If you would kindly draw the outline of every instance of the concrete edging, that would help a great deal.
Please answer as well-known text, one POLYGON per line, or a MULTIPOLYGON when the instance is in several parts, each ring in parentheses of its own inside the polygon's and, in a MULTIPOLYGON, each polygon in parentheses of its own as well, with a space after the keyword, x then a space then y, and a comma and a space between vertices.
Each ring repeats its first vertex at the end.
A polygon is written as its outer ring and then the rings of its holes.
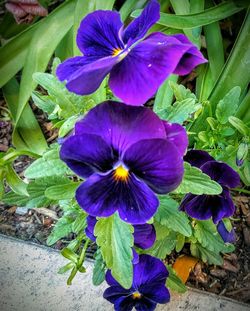
MULTIPOLYGON (((98 287, 93 286, 91 280, 92 276, 93 262, 88 259, 85 263, 88 272, 84 274, 78 273, 71 286, 67 286, 66 281, 67 277, 64 275, 58 275, 56 270, 67 262, 56 250, 2 235, 0 233, 0 305, 1 311, 81 311, 109 311, 113 310, 113 306, 101 297, 107 285, 103 284, 98 287)), ((172 294, 170 303, 166 305, 158 305, 156 311, 168 311, 183 310, 192 311, 196 310, 209 311, 250 311, 250 306, 236 301, 205 292, 191 289, 183 295, 172 294)))

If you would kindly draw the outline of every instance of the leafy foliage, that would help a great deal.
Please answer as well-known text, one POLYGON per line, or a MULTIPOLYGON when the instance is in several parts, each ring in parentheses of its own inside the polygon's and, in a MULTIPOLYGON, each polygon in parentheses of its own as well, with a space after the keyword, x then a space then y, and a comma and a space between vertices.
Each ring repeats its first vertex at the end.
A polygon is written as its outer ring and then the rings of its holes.
POLYGON ((190 193, 198 195, 206 194, 211 195, 221 194, 222 190, 221 186, 216 182, 212 180, 211 179, 208 175, 204 174, 201 170, 195 167, 192 167, 189 163, 185 162, 184 165, 185 170, 184 175, 182 182, 179 187, 175 190, 175 193, 190 193))
POLYGON ((133 237, 133 227, 120 219, 117 213, 107 218, 103 218, 99 219, 95 227, 95 232, 96 240, 97 244, 100 248, 103 258, 106 262, 107 268, 111 269, 112 274, 119 283, 125 288, 130 288, 132 283, 132 261, 133 253, 132 255, 133 237))
POLYGON ((154 224, 156 231, 156 240, 153 246, 149 249, 143 252, 162 259, 165 259, 167 255, 169 255, 174 248, 175 248, 177 240, 176 236, 176 232, 168 229, 167 227, 162 225, 155 222, 154 224))
POLYGON ((156 214, 155 215, 155 220, 161 224, 162 225, 167 227, 167 228, 180 233, 185 236, 189 237, 192 233, 192 230, 190 222, 188 216, 183 212, 178 210, 178 208, 179 204, 169 196, 159 196, 160 204, 156 214))
POLYGON ((184 293, 188 290, 187 289, 185 285, 182 281, 177 275, 175 271, 172 267, 171 265, 167 265, 167 269, 169 273, 169 275, 167 279, 166 286, 172 290, 177 292, 180 293, 184 293))

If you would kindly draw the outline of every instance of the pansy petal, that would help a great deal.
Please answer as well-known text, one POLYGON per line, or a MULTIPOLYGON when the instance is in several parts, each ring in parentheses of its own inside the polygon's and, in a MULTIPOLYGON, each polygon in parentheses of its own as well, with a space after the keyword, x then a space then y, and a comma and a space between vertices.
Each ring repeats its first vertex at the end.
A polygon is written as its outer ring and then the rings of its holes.
POLYGON ((234 230, 232 227, 231 231, 227 231, 227 230, 223 221, 219 221, 219 222, 217 226, 217 230, 221 237, 225 243, 234 243, 236 239, 236 235, 234 230))
POLYGON ((138 106, 144 104, 147 100, 153 96, 159 87, 171 73, 173 73, 179 63, 180 60, 190 48, 188 44, 183 44, 175 38, 161 33, 153 33, 147 37, 133 48, 124 59, 114 66, 110 73, 109 85, 114 94, 121 99, 127 104, 138 106))
POLYGON ((131 311, 133 309, 134 305, 134 301, 131 296, 127 296, 129 297, 122 297, 117 300, 114 305, 114 310, 117 311, 131 311))
POLYGON ((76 198, 80 206, 89 214, 93 216, 103 217, 107 217, 113 214, 117 209, 121 219, 132 224, 142 224, 149 220, 155 213, 159 204, 157 197, 155 195, 145 183, 139 180, 131 173, 127 182, 121 181, 115 181, 113 172, 108 172, 110 173, 99 175, 101 174, 94 174, 87 179, 83 184, 79 186, 76 192, 76 198))
POLYGON ((123 49, 124 45, 121 40, 119 34, 120 30, 123 25, 120 18, 120 14, 117 12, 98 10, 94 12, 87 15, 82 21, 78 30, 77 37, 77 44, 82 53, 86 56, 95 59, 102 58, 108 56, 112 56, 114 50, 119 49, 123 49))
POLYGON ((136 311, 154 311, 156 308, 157 303, 156 305, 156 303, 148 299, 146 298, 148 297, 143 297, 137 301, 135 301, 135 307, 136 311))
POLYGON ((206 151, 200 150, 189 150, 185 156, 184 155, 184 160, 189 163, 193 166, 200 168, 202 165, 209 161, 214 161, 214 158, 207 153, 206 151))
POLYGON ((132 145, 124 154, 123 160, 127 167, 137 176, 146 182, 153 191, 157 193, 164 194, 174 190, 180 183, 182 179, 184 170, 183 167, 183 160, 175 146, 166 140, 162 139, 153 139, 149 140, 142 140, 132 145))
POLYGON ((139 258, 139 262, 138 264, 134 266, 134 272, 133 287, 139 289, 141 285, 142 286, 149 284, 149 285, 154 283, 159 284, 165 284, 166 280, 168 276, 168 272, 165 266, 161 260, 157 258, 153 257, 149 255, 140 255, 139 258))
POLYGON ((159 20, 160 16, 160 6, 157 0, 151 0, 142 12, 140 16, 134 19, 127 27, 124 31, 122 35, 123 42, 126 44, 130 45, 136 41, 144 37, 147 32, 151 27, 153 25, 159 20))
POLYGON ((179 124, 175 123, 170 123, 166 121, 163 121, 163 123, 165 127, 167 138, 167 140, 173 143, 178 150, 181 156, 183 156, 188 146, 188 137, 185 128, 179 124))
POLYGON ((147 249, 151 247, 154 243, 156 238, 156 233, 153 225, 149 224, 144 224, 140 225, 134 225, 134 245, 142 249, 147 249))
POLYGON ((124 289, 124 288, 119 285, 117 286, 112 286, 108 288, 104 291, 103 297, 109 301, 109 302, 114 303, 121 297, 126 297, 130 294, 129 290, 124 289))
POLYGON ((132 261, 133 265, 137 264, 139 261, 139 254, 134 250, 136 249, 132 248, 133 254, 133 260, 132 261))
POLYGON ((189 50, 187 51, 186 52, 180 60, 174 72, 175 74, 180 75, 185 75, 190 73, 194 68, 200 64, 208 62, 207 61, 203 55, 198 49, 198 48, 191 43, 185 35, 181 34, 172 35, 177 39, 182 43, 190 46, 189 50))
POLYGON ((215 161, 212 161, 205 163, 201 168, 204 173, 208 175, 214 180, 223 186, 225 186, 231 188, 237 187, 240 183, 240 179, 239 174, 228 165, 226 163, 215 161))
POLYGON ((222 193, 219 195, 214 196, 210 195, 203 195, 197 196, 189 194, 185 196, 185 197, 181 204, 180 209, 185 210, 188 215, 194 218, 201 220, 206 220, 212 217, 214 223, 217 223, 223 218, 232 216, 235 210, 235 207, 229 192, 227 189, 224 189, 222 193))
POLYGON ((114 278, 111 273, 111 270, 107 270, 105 277, 105 279, 108 285, 113 286, 121 286, 114 278))
POLYGON ((170 298, 170 294, 168 290, 164 284, 151 284, 153 285, 148 284, 144 286, 141 286, 140 289, 140 293, 152 301, 156 303, 160 303, 163 304, 169 302, 170 298))
POLYGON ((118 211, 121 218, 123 221, 133 224, 143 224, 149 220, 154 215, 157 210, 159 203, 158 199, 152 190, 143 182, 138 179, 132 174, 131 174, 127 183, 128 184, 120 183, 121 187, 119 192, 120 194, 120 207, 118 211))
POLYGON ((78 175, 85 178, 89 176, 94 172, 98 171, 101 172, 106 171, 112 168, 112 164, 117 160, 114 157, 112 150, 101 137, 91 134, 85 134, 81 135, 75 135, 68 138, 63 142, 60 152, 60 158, 78 175))
POLYGON ((149 108, 141 107, 134 107, 126 105, 122 103, 107 101, 90 110, 87 115, 80 121, 76 123, 75 130, 76 134, 90 133, 101 136, 109 145, 119 153, 121 153, 134 143, 142 139, 155 138, 166 138, 166 133, 162 121, 149 108))
POLYGON ((90 214, 87 218, 87 227, 85 229, 86 236, 93 241, 97 240, 96 239, 96 237, 94 235, 94 228, 97 222, 97 221, 96 217, 90 216, 90 214))
POLYGON ((63 80, 69 81, 71 76, 75 74, 75 72, 76 72, 84 66, 90 63, 91 61, 85 57, 83 56, 77 56, 68 59, 62 63, 58 65, 57 69, 56 70, 56 74, 58 78, 61 81, 65 81, 63 80))
MULTIPOLYGON (((67 80, 66 86, 68 90, 75 93, 79 95, 85 95, 90 94, 97 90, 101 83, 105 77, 111 70, 115 64, 119 63, 119 56, 113 57, 112 55, 107 57, 103 58, 87 64, 81 67, 73 73, 70 71, 71 74, 67 80)), ((65 71, 62 75, 63 76, 67 75, 65 71)))

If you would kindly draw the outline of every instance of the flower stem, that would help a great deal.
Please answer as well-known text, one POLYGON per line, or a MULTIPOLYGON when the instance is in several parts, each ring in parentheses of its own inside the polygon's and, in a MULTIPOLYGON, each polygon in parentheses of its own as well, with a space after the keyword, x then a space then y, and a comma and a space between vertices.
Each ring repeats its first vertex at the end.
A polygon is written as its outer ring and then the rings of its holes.
POLYGON ((81 267, 84 261, 86 255, 86 251, 90 241, 88 238, 85 242, 84 247, 82 248, 78 263, 78 267, 81 267))
POLYGON ((236 191, 241 193, 242 192, 243 193, 250 194, 250 191, 245 189, 239 188, 234 188, 231 190, 236 191))

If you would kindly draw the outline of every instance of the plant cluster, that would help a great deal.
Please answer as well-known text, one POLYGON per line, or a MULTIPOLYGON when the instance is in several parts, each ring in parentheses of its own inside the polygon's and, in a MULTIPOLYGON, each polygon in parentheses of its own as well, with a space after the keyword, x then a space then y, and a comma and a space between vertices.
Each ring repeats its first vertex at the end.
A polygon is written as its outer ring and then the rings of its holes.
POLYGON ((155 0, 149 1, 143 10, 133 10, 131 24, 124 24, 137 2, 126 0, 119 13, 111 10, 115 1, 106 1, 105 5, 95 1, 70 1, 64 3, 45 18, 34 24, 5 44, 0 50, 0 55, 5 57, 5 64, 0 66, 3 74, 0 79, 7 104, 14 122, 13 143, 15 147, 0 155, 0 188, 3 202, 31 208, 58 205, 64 213, 54 227, 47 241, 49 246, 73 232, 75 237, 60 253, 70 262, 59 269, 59 273, 70 273, 66 284, 71 284, 77 272, 86 273, 84 262, 89 243, 96 243, 95 262, 93 273, 93 285, 100 285, 105 279, 109 286, 102 295, 114 305, 115 310, 154 310, 158 303, 168 303, 170 296, 168 288, 185 293, 185 286, 172 267, 165 264, 166 257, 174 251, 180 253, 185 246, 193 256, 209 264, 222 265, 224 254, 234 251, 235 233, 230 220, 236 210, 229 190, 237 190, 241 180, 245 186, 250 186, 250 157, 248 152, 250 131, 249 108, 250 93, 247 89, 250 73, 245 64, 249 58, 249 49, 242 48, 249 26, 249 14, 247 13, 236 42, 225 64, 218 21, 246 8, 244 0, 240 5, 230 1, 214 6, 208 1, 197 1, 195 5, 188 1, 170 1, 161 8, 165 10, 171 5, 177 15, 160 12, 160 4, 155 0), (27 102, 31 95, 36 106, 43 110, 58 131, 58 140, 48 147, 27 102), (28 155, 36 159, 25 171, 25 182, 13 170, 13 162, 19 155, 28 155), (177 82, 179 76, 187 75, 197 67, 196 94, 177 82), (202 26, 206 42, 205 58, 200 50, 202 26), (19 44, 20 48, 10 63, 7 51, 13 51, 14 44, 19 44), (24 65, 20 87, 16 79, 12 78, 24 65), (57 48, 50 73, 43 73, 57 48), (4 181, 12 190, 4 194, 4 181), (67 13, 75 6, 75 17, 67 13), (25 44, 33 36, 30 48, 25 44), (38 84, 43 91, 33 91, 38 84), (154 97, 153 108, 148 107, 154 97), (68 44, 73 49, 65 51, 68 44), (28 80, 31 74, 34 81, 28 80), (46 45, 48 38, 52 43, 46 45), (231 82, 230 74, 235 76, 231 82))

